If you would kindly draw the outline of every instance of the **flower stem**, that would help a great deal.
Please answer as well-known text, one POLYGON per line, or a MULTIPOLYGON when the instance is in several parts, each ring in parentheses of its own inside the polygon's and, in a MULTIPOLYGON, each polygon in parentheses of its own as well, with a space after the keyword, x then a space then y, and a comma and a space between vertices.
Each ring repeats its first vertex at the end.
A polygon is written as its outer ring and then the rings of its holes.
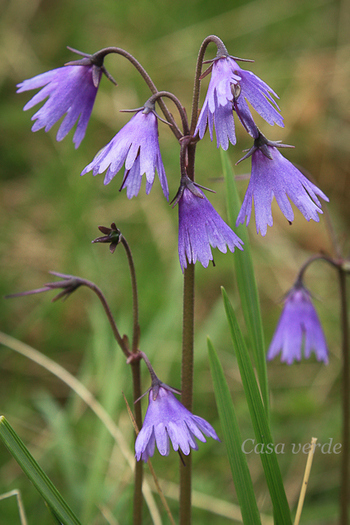
POLYGON ((226 49, 222 41, 216 35, 211 35, 206 37, 202 43, 199 52, 197 60, 193 93, 191 124, 190 128, 192 136, 193 135, 197 122, 198 116, 198 112, 200 89, 200 80, 203 62, 204 56, 208 45, 212 42, 216 44, 218 49, 226 49))
MULTIPOLYGON (((192 411, 193 383, 194 330, 194 321, 195 271, 194 264, 190 263, 184 271, 183 314, 182 364, 182 370, 181 399, 182 403, 188 410, 192 411)), ((192 459, 190 453, 186 458, 186 464, 180 459, 180 525, 190 525, 192 520, 191 510, 192 494, 192 459)), ((180 161, 182 173, 183 168, 192 182, 195 178, 195 163, 196 143, 189 143, 184 139, 184 143, 181 148, 180 161), (184 147, 187 148, 187 155, 184 155, 184 147)), ((191 130, 193 133, 192 125, 196 123, 197 116, 192 114, 191 130)), ((203 51, 202 60, 204 55, 203 51)))
MULTIPOLYGON (((111 53, 119 54, 131 62, 131 63, 137 70, 141 75, 145 81, 151 92, 154 94, 158 92, 158 89, 145 69, 136 59, 135 57, 125 50, 121 48, 117 47, 108 47, 101 50, 94 54, 94 56, 98 56, 103 58, 111 53)), ((165 104, 161 98, 159 101, 159 105, 167 121, 172 125, 171 129, 177 138, 181 137, 181 133, 172 115, 165 104)))
POLYGON ((104 309, 113 332, 115 338, 123 352, 128 359, 130 352, 126 340, 120 335, 110 308, 104 295, 100 288, 96 284, 85 279, 80 279, 82 285, 87 287, 91 289, 98 297, 104 309))
MULTIPOLYGON (((138 305, 138 300, 137 285, 135 268, 131 251, 129 245, 124 236, 121 236, 121 242, 125 250, 127 256, 129 267, 131 279, 132 288, 133 304, 133 331, 132 348, 132 352, 135 353, 138 351, 139 338, 140 334, 140 330, 138 318, 138 314, 139 310, 138 305)), ((136 423, 139 424, 139 422, 136 423)))
POLYGON ((306 261, 302 266, 299 271, 296 281, 302 283, 303 281, 304 274, 307 268, 314 262, 320 260, 327 262, 330 265, 338 269, 340 268, 341 261, 337 261, 329 256, 325 255, 318 254, 313 256, 306 260, 306 261))
MULTIPOLYGON (((193 375, 194 319, 194 285, 195 279, 194 264, 189 264, 184 272, 183 320, 182 364, 182 390, 181 402, 188 410, 192 411, 193 375)), ((180 460, 180 525, 191 525, 191 489, 192 469, 191 454, 186 457, 186 464, 184 465, 180 460)))
POLYGON ((342 259, 336 260, 324 255, 316 255, 306 261, 300 270, 297 278, 297 282, 302 282, 305 270, 316 260, 323 260, 332 266, 337 268, 339 280, 340 296, 342 347, 342 422, 343 426, 342 431, 342 453, 341 470, 340 493, 340 510, 339 525, 348 525, 349 513, 350 485, 350 352, 349 348, 350 338, 349 333, 348 308, 346 280, 349 269, 344 263, 342 259))
MULTIPOLYGON (((125 250, 127 256, 131 278, 133 302, 133 327, 132 348, 131 350, 134 355, 138 353, 140 330, 138 316, 139 309, 138 306, 138 297, 136 275, 133 259, 130 247, 124 236, 121 236, 121 243, 125 250)), ((143 462, 135 460, 134 481, 133 519, 133 525, 141 525, 142 521, 142 509, 143 499, 142 492, 143 470, 143 462)), ((131 362, 133 386, 133 396, 134 402, 140 398, 142 394, 141 389, 140 359, 133 359, 131 362)), ((135 420, 138 428, 141 429, 142 425, 142 418, 141 403, 135 403, 135 420)), ((136 432, 135 437, 136 440, 136 432)))
MULTIPOLYGON (((143 498, 142 493, 143 471, 143 462, 135 460, 134 481, 133 511, 133 525, 141 525, 142 521, 142 514, 143 498)), ((134 401, 141 397, 141 384, 140 365, 140 361, 136 361, 131 363, 133 384, 133 397, 134 401)), ((142 420, 141 403, 134 404, 135 410, 135 420, 139 429, 142 427, 142 420)), ((136 438, 136 432, 135 434, 135 440, 136 438)))
POLYGON ((339 279, 341 303, 341 322, 343 367, 342 368, 342 412, 343 416, 342 445, 341 478, 340 507, 340 525, 348 525, 349 511, 350 487, 350 471, 349 467, 350 453, 350 367, 349 344, 349 334, 348 311, 346 280, 347 277, 346 272, 343 268, 339 267, 339 279))
MULTIPOLYGON (((155 101, 159 102, 162 97, 166 97, 173 101, 177 108, 181 119, 183 130, 183 135, 189 135, 189 129, 187 116, 184 108, 179 100, 173 93, 166 91, 159 91, 151 96, 149 99, 149 102, 154 103, 155 101)), ((182 139, 182 135, 180 131, 179 137, 177 135, 179 130, 177 128, 174 133, 178 139, 182 139)))

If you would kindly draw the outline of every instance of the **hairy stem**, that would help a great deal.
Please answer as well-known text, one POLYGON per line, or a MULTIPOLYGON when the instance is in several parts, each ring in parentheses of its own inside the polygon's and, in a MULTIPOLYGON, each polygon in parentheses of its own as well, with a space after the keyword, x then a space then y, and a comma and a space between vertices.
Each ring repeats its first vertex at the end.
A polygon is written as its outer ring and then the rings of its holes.
POLYGON ((343 422, 342 439, 341 485, 340 502, 340 525, 348 525, 349 513, 350 485, 350 470, 349 466, 350 454, 350 367, 349 344, 349 333, 348 310, 346 281, 347 275, 343 268, 339 267, 339 278, 341 302, 341 322, 342 344, 342 355, 343 359, 342 374, 342 418, 343 422))

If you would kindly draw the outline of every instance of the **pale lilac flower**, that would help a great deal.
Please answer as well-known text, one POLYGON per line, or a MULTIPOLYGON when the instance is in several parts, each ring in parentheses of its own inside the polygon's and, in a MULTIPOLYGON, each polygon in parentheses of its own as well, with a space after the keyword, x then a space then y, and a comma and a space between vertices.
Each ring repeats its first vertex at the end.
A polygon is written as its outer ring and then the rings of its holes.
POLYGON ((204 419, 189 412, 176 398, 172 392, 170 387, 160 382, 153 384, 149 392, 149 404, 141 431, 138 435, 135 444, 135 456, 138 461, 141 459, 147 462, 148 458, 153 456, 156 444, 161 456, 169 455, 170 449, 169 437, 175 451, 181 450, 183 454, 188 455, 191 449, 198 450, 198 445, 195 438, 206 443, 205 435, 214 439, 219 440, 218 436, 212 426, 204 419))
POLYGON ((312 219, 317 222, 319 221, 318 213, 323 214, 318 196, 328 202, 326 195, 316 186, 312 183, 290 162, 284 158, 275 146, 284 146, 268 141, 261 134, 247 156, 252 156, 252 167, 250 181, 239 213, 237 218, 236 225, 243 224, 246 216, 246 224, 249 224, 252 208, 252 203, 254 198, 255 216, 257 233, 261 232, 264 237, 267 231, 267 225, 272 226, 273 222, 271 210, 271 204, 274 197, 287 220, 291 223, 294 219, 294 213, 288 197, 301 212, 308 221, 312 219))
POLYGON ((200 139, 202 139, 208 126, 211 140, 213 140, 213 126, 215 126, 217 141, 217 147, 221 146, 224 150, 228 149, 229 141, 234 145, 236 141, 233 109, 235 109, 242 123, 253 137, 255 125, 246 101, 247 100, 266 122, 272 125, 276 123, 283 128, 283 120, 273 96, 278 98, 275 92, 264 82, 251 72, 241 68, 232 56, 222 56, 213 60, 211 78, 206 97, 196 126, 195 135, 198 131, 200 139))
POLYGON ((105 185, 109 183, 125 163, 124 178, 120 189, 127 188, 127 197, 131 198, 137 195, 140 189, 143 173, 146 177, 146 194, 150 193, 155 177, 155 169, 158 174, 164 195, 168 199, 169 193, 167 181, 159 147, 158 136, 158 125, 157 118, 154 112, 154 105, 144 105, 131 119, 103 149, 96 155, 94 160, 81 172, 81 176, 92 170, 94 176, 107 170, 104 180, 105 185))
POLYGON ((197 259, 206 269, 213 258, 211 247, 218 248, 221 252, 227 253, 227 246, 232 253, 237 246, 241 251, 243 242, 223 220, 213 207, 202 191, 188 179, 183 181, 175 201, 179 207, 179 231, 178 248, 180 263, 183 272, 188 263, 196 263, 197 259))
POLYGON ((28 110, 47 98, 46 102, 33 116, 31 120, 36 121, 32 127, 32 132, 45 128, 46 133, 64 115, 66 115, 59 128, 56 139, 60 141, 67 135, 74 125, 78 121, 73 140, 77 149, 84 137, 99 85, 104 68, 95 64, 92 56, 85 55, 84 59, 69 63, 63 67, 52 70, 24 81, 18 85, 17 93, 39 88, 43 88, 24 106, 24 110, 28 110))
POLYGON ((281 361, 291 365, 294 360, 300 361, 302 356, 302 348, 304 351, 304 356, 306 359, 310 357, 312 351, 314 352, 318 361, 323 361, 326 365, 328 362, 328 350, 324 334, 316 311, 311 301, 310 294, 300 282, 297 282, 287 295, 285 300, 285 304, 278 324, 267 354, 267 359, 270 360, 281 352, 281 361))

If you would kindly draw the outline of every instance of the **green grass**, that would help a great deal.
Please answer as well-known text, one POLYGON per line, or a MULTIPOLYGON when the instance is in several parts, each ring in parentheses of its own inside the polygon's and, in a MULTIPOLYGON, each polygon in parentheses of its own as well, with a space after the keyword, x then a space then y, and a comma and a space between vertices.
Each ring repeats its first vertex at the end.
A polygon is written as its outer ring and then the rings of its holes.
MULTIPOLYGON (((66 44, 90 53, 111 44, 126 48, 143 63, 159 88, 173 91, 190 111, 194 67, 200 42, 211 32, 219 35, 233 55, 256 59, 250 68, 278 92, 286 128, 270 128, 260 120, 258 124, 270 138, 297 145, 285 156, 308 169, 331 200, 330 208, 345 254, 350 244, 342 238, 349 227, 349 160, 344 111, 348 98, 348 73, 344 60, 347 34, 343 24, 348 6, 325 0, 299 2, 255 1, 101 2, 94 1, 28 2, 9 0, 1 5, 2 58, 0 71, 1 155, 0 227, 1 295, 38 287, 51 280, 50 270, 79 275, 97 283, 106 293, 122 333, 131 333, 130 281, 124 253, 119 248, 112 257, 105 245, 91 245, 91 240, 100 234, 96 226, 116 221, 130 245, 135 259, 140 299, 141 348, 148 354, 163 381, 180 388, 182 276, 177 257, 177 211, 166 204, 157 181, 148 197, 143 193, 129 202, 124 192, 119 193, 120 174, 105 188, 102 177, 78 174, 129 118, 118 110, 140 106, 148 97, 148 91, 130 65, 120 57, 108 57, 105 65, 118 82, 117 89, 103 79, 87 134, 79 150, 74 150, 71 133, 61 144, 55 141, 57 126, 49 132, 30 132, 32 111, 21 111, 30 94, 15 95, 15 84, 72 59, 66 44)), ((120 523, 130 522, 131 471, 122 453, 99 420, 69 388, 38 365, 2 346, 0 354, 0 409, 84 524, 103 524, 110 514, 120 523)), ((130 372, 111 335, 96 298, 86 290, 80 290, 65 302, 52 304, 48 295, 0 301, 0 330, 33 346, 77 376, 104 406, 122 432, 132 454, 132 431, 121 392, 131 401, 130 372)), ((271 421, 275 442, 305 443, 315 436, 322 442, 340 439, 340 363, 337 288, 333 272, 320 263, 307 271, 307 283, 314 295, 329 344, 331 361, 327 368, 313 360, 289 367, 276 361, 267 365, 271 395, 271 421)), ((222 436, 210 377, 206 339, 208 334, 220 357, 232 395, 243 439, 254 437, 231 343, 219 287, 225 286, 243 330, 244 326, 235 279, 234 256, 214 252, 216 267, 196 268, 197 286, 194 412, 208 419, 222 436)), ((299 267, 312 252, 332 250, 324 219, 319 224, 307 223, 298 212, 291 228, 274 205, 274 225, 264 238, 256 236, 253 221, 249 227, 253 260, 261 302, 266 345, 270 341, 280 313, 279 301, 294 280, 299 267)), ((303 513, 303 524, 329 525, 337 521, 340 456, 316 454, 303 513)), ((237 505, 223 444, 209 441, 193 455, 195 491, 237 505)), ((53 522, 43 502, 4 447, 0 446, 0 494, 20 488, 29 522, 47 525, 53 522)), ((196 175, 199 182, 218 191, 209 198, 226 219, 224 183, 219 152, 207 137, 198 145, 196 175)), ((289 452, 278 457, 289 505, 295 511, 306 458, 289 452)), ((172 199, 178 187, 178 146, 166 126, 160 126, 160 141, 172 199)), ((259 456, 250 454, 248 462, 260 512, 272 515, 259 456)), ((178 458, 174 452, 167 459, 155 454, 153 464, 160 479, 178 483, 178 458)), ((226 525, 231 520, 215 513, 215 501, 208 500, 209 510, 202 503, 194 511, 195 523, 226 525)), ((20 523, 13 500, 0 501, 0 523, 20 523)), ((233 164, 251 143, 237 123, 238 146, 228 149, 233 164)), ((237 167, 237 176, 247 173, 250 165, 248 160, 237 167)), ((177 519, 177 502, 170 497, 169 504, 177 519)), ((143 369, 143 390, 149 387, 147 373, 143 369)), ((242 196, 247 183, 243 180, 237 183, 242 196)), ((145 524, 152 523, 145 507, 145 524)), ((159 505, 164 524, 168 519, 159 505)), ((165 494, 174 489, 164 484, 165 494)))

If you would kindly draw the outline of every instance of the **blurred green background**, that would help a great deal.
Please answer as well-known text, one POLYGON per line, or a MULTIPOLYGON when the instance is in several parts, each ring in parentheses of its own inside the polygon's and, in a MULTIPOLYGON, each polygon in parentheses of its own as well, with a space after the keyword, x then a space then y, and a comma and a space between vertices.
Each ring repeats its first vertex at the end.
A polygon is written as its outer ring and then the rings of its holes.
MULTIPOLYGON (((349 34, 350 2, 326 0, 183 1, 137 0, 133 2, 105 0, 0 0, 1 179, 0 214, 1 295, 35 288, 55 279, 47 274, 50 270, 79 275, 97 283, 106 293, 121 332, 130 333, 131 323, 130 282, 124 253, 119 248, 112 257, 105 245, 90 245, 99 234, 97 226, 115 221, 130 243, 135 258, 140 300, 141 348, 147 353, 162 381, 180 387, 182 276, 177 255, 177 211, 166 204, 157 180, 149 197, 143 191, 130 202, 119 190, 122 172, 107 186, 103 186, 103 176, 78 175, 129 118, 121 109, 140 107, 150 95, 145 84, 124 58, 110 55, 104 64, 119 83, 117 89, 103 77, 85 139, 76 152, 71 134, 61 143, 55 141, 57 125, 49 132, 32 133, 30 118, 35 110, 21 111, 31 93, 15 94, 16 83, 75 59, 65 46, 92 53, 111 44, 127 49, 144 65, 159 88, 175 92, 190 113, 194 69, 200 42, 211 33, 221 37, 232 55, 255 59, 249 67, 278 93, 286 128, 270 128, 257 116, 258 125, 269 138, 296 145, 285 156, 308 171, 330 199, 329 212, 344 256, 348 255, 350 181, 349 176, 349 34)), ((131 472, 122 454, 99 421, 69 388, 41 367, 1 345, 0 408, 81 519, 88 524, 130 523, 131 472)), ((122 432, 132 454, 132 429, 121 394, 123 390, 131 403, 130 372, 112 337, 97 299, 87 290, 80 290, 65 302, 51 304, 49 294, 10 300, 0 299, 0 329, 41 351, 78 377, 105 406, 122 432)), ((290 443, 306 443, 315 435, 321 443, 340 441, 340 348, 338 290, 335 273, 320 261, 307 271, 306 282, 313 294, 329 345, 331 363, 326 367, 312 359, 289 367, 276 361, 268 365, 275 441, 286 443, 286 453, 279 457, 290 506, 295 510, 306 459, 305 454, 292 455, 290 443)), ((214 252, 216 267, 196 267, 196 357, 194 411, 210 421, 220 431, 207 358, 206 337, 209 333, 225 367, 245 440, 253 436, 239 375, 231 347, 219 287, 224 284, 239 314, 232 255, 214 252)), ((249 226, 268 345, 280 314, 280 299, 293 283, 299 267, 312 253, 332 253, 332 242, 323 216, 319 223, 307 223, 298 211, 291 227, 274 204, 274 225, 264 238, 255 234, 254 219, 249 226)), ((208 442, 194 454, 194 523, 224 525, 233 521, 237 503, 223 444, 208 442)), ((316 453, 303 514, 303 523, 323 525, 337 523, 340 456, 316 453)), ((45 505, 4 447, 0 444, 0 494, 15 488, 21 489, 29 524, 53 524, 45 505)), ((209 199, 222 215, 227 218, 219 152, 206 136, 197 148, 197 181, 218 191, 209 199)), ((172 199, 176 192, 179 178, 178 146, 166 125, 160 125, 160 143, 172 199)), ((163 459, 156 452, 153 463, 161 481, 176 519, 177 453, 163 459)), ((261 513, 272 514, 259 456, 251 454, 249 462, 261 513)), ((16 503, 13 497, 0 502, 0 523, 20 523, 16 503)), ((229 149, 233 164, 252 143, 237 122, 238 145, 229 149)), ((248 174, 250 165, 248 160, 237 167, 237 175, 248 174)), ((247 182, 242 176, 238 186, 243 197, 247 182)), ((144 371, 144 391, 150 384, 144 371)), ((152 523, 145 507, 145 524, 152 523)), ((169 522, 160 506, 163 523, 169 522)), ((202 101, 208 80, 203 81, 202 101)), ((215 56, 211 46, 207 58, 215 56)))

